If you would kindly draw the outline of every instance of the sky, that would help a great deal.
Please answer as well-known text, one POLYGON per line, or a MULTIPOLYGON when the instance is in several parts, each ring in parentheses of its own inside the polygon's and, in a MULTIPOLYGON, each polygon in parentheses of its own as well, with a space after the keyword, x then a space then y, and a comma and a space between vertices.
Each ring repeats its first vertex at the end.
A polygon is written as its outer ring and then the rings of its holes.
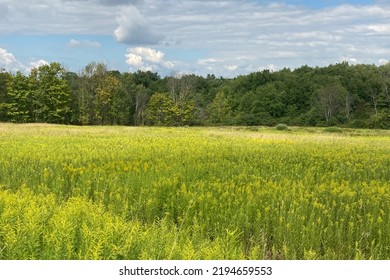
POLYGON ((0 69, 12 72, 20 71, 28 74, 33 68, 52 62, 59 62, 69 71, 80 73, 87 64, 93 62, 104 62, 109 69, 123 72, 152 71, 164 76, 180 73, 193 73, 199 75, 213 74, 217 76, 232 77, 266 69, 276 71, 286 67, 293 69, 305 65, 321 67, 345 61, 351 64, 387 64, 390 59, 390 1, 378 0, 321 0, 317 1, 297 0, 153 0, 0 0, 0 69))

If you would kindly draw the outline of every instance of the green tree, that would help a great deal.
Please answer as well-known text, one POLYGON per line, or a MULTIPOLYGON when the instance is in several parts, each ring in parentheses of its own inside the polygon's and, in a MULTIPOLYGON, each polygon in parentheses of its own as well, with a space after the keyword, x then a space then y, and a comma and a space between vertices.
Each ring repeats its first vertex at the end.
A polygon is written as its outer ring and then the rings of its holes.
POLYGON ((325 118, 327 124, 332 126, 334 116, 338 113, 342 105, 343 100, 348 94, 347 90, 340 84, 329 84, 320 88, 317 92, 317 103, 320 110, 325 118))
POLYGON ((8 110, 7 115, 8 120, 14 122, 19 122, 23 123, 32 121, 33 112, 32 93, 29 86, 29 79, 20 72, 17 72, 16 75, 11 77, 7 86, 7 91, 9 97, 7 101, 8 102, 7 107, 8 110))
POLYGON ((70 91, 65 77, 66 71, 59 63, 54 62, 48 65, 44 65, 32 70, 30 76, 30 90, 33 96, 34 114, 35 121, 40 121, 52 123, 69 123, 70 121, 71 102, 70 97, 70 91))
POLYGON ((241 97, 239 105, 235 111, 235 115, 236 121, 238 125, 257 125, 259 124, 259 120, 257 114, 257 109, 255 106, 258 100, 256 95, 252 92, 247 92, 241 97))
POLYGON ((198 120, 197 107, 195 101, 192 99, 190 99, 178 104, 174 104, 174 105, 171 110, 173 115, 174 121, 174 125, 178 126, 187 125, 192 125, 196 124, 198 120))
POLYGON ((115 76, 119 79, 120 84, 114 96, 112 110, 117 124, 136 125, 145 125, 145 113, 148 101, 149 101, 151 90, 143 85, 145 84, 140 82, 140 78, 139 74, 128 73, 124 73, 119 76, 115 76))
POLYGON ((387 106, 387 108, 390 112, 390 63, 386 63, 388 64, 381 66, 380 70, 381 72, 382 91, 382 95, 384 100, 384 102, 387 106))
POLYGON ((143 125, 145 122, 145 114, 150 96, 148 90, 142 85, 138 85, 135 90, 134 97, 134 124, 137 125, 143 125))
POLYGON ((150 90, 153 92, 158 92, 159 88, 158 89, 159 85, 160 77, 157 73, 154 73, 150 71, 140 71, 140 70, 132 74, 133 80, 136 85, 141 85, 150 90))
POLYGON ((70 110, 71 114, 70 119, 70 123, 80 125, 80 109, 78 101, 80 99, 78 99, 80 92, 80 82, 81 84, 80 77, 76 74, 78 73, 70 72, 66 72, 64 76, 65 79, 68 85, 70 92, 70 110))
POLYGON ((113 113, 111 109, 116 91, 119 85, 119 81, 112 75, 109 74, 104 77, 100 77, 96 91, 96 96, 95 100, 96 102, 95 106, 96 110, 95 119, 100 124, 112 124, 115 117, 112 113, 113 113))
POLYGON ((175 105, 172 108, 173 117, 174 121, 174 125, 180 126, 181 125, 189 125, 197 123, 198 116, 197 112, 199 111, 200 107, 199 105, 200 101, 197 95, 197 87, 199 79, 196 75, 184 75, 179 77, 177 74, 173 73, 171 77, 168 77, 167 82, 167 86, 169 90, 170 96, 175 105))
POLYGON ((265 85, 259 86, 256 90, 256 95, 258 96, 258 100, 255 105, 258 107, 260 112, 264 112, 269 114, 274 119, 282 117, 284 114, 285 106, 283 102, 283 93, 278 90, 275 83, 269 83, 265 85))
POLYGON ((175 116, 175 104, 168 94, 161 93, 157 93, 152 95, 149 101, 147 106, 145 119, 147 124, 160 126, 163 125, 173 125, 175 116))
POLYGON ((168 77, 167 84, 172 100, 177 104, 183 104, 190 100, 196 100, 196 91, 199 79, 196 75, 184 75, 179 78, 177 74, 173 73, 171 77, 168 77))
POLYGON ((113 97, 110 111, 111 123, 117 125, 128 125, 132 124, 132 108, 131 110, 132 102, 132 97, 130 93, 130 89, 126 88, 125 84, 124 84, 122 76, 117 78, 119 83, 118 87, 116 87, 113 97))
POLYGON ((8 112, 10 108, 10 103, 9 105, 10 100, 9 93, 8 95, 8 90, 9 86, 8 85, 11 81, 12 77, 10 73, 5 72, 4 70, 0 69, 0 121, 8 121, 8 112))
POLYGON ((115 118, 113 115, 112 107, 114 99, 114 94, 118 92, 118 88, 120 84, 119 80, 115 76, 115 75, 107 70, 107 66, 103 63, 98 63, 94 62, 87 65, 82 72, 80 90, 78 100, 80 116, 79 117, 79 122, 84 125, 87 124, 112 124, 115 118))
MULTIPOLYGON (((358 94, 360 101, 366 103, 360 108, 369 107, 369 106, 373 109, 373 113, 378 114, 380 107, 380 97, 382 90, 382 84, 380 72, 378 68, 374 65, 358 65, 356 66, 358 89, 358 94)), ((371 112, 368 113, 371 114, 371 112)))
POLYGON ((228 123, 232 113, 228 100, 223 92, 218 92, 213 101, 207 108, 210 123, 215 124, 226 124, 228 123))

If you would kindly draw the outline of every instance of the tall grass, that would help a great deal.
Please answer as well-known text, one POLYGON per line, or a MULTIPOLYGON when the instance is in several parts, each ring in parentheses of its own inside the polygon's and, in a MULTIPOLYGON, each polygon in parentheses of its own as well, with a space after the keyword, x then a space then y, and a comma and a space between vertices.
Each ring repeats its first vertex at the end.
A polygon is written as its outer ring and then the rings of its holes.
POLYGON ((346 133, 328 134, 292 129, 286 133, 269 129, 254 131, 232 128, 139 128, 117 127, 75 127, 1 124, 0 129, 0 259, 390 259, 390 132, 350 131, 346 133), (358 132, 361 136, 350 136, 358 132))

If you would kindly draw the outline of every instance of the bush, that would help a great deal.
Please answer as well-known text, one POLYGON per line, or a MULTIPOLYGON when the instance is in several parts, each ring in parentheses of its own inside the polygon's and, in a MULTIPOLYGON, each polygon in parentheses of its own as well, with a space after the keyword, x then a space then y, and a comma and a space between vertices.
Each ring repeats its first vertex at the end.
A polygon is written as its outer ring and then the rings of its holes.
POLYGON ((337 127, 328 127, 324 129, 323 132, 336 133, 342 133, 343 131, 341 128, 337 127))
POLYGON ((361 119, 357 119, 352 121, 347 124, 347 127, 352 128, 368 128, 368 125, 366 121, 361 119))
POLYGON ((276 125, 275 129, 278 130, 282 131, 285 130, 289 130, 288 126, 285 124, 279 124, 277 125, 276 125))
POLYGON ((378 113, 378 114, 371 116, 370 120, 369 121, 369 128, 382 129, 390 129, 390 113, 378 113))

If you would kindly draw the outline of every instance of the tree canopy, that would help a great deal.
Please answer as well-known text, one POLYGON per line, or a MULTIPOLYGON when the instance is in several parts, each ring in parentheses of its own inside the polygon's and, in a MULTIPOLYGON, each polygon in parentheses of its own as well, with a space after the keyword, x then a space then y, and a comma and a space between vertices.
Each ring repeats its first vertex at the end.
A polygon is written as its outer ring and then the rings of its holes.
POLYGON ((390 63, 382 66, 368 65, 350 65, 346 62, 323 67, 313 67, 305 66, 292 70, 287 68, 273 72, 266 70, 227 79, 222 77, 189 75, 161 77, 156 73, 139 71, 132 73, 108 70, 104 63, 90 63, 79 73, 68 72, 59 62, 33 69, 29 75, 0 71, 0 121, 17 122, 41 122, 83 125, 162 125, 171 126, 194 125, 273 125, 280 123, 303 126, 329 126, 333 125, 368 128, 390 128, 390 63))

